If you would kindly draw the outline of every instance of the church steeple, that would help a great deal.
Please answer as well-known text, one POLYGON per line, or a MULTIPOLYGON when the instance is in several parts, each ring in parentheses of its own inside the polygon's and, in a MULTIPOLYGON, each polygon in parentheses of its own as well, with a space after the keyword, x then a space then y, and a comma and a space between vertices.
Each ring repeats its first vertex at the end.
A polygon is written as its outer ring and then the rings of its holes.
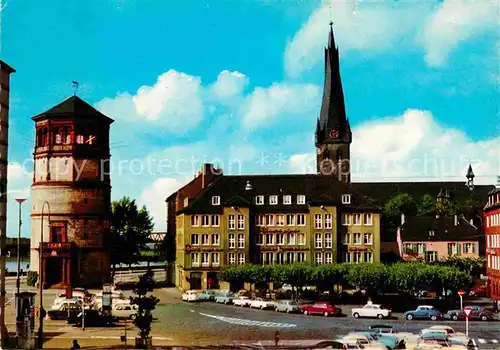
POLYGON ((346 114, 343 89, 340 74, 339 51, 336 45, 333 30, 333 24, 331 21, 328 42, 328 47, 325 48, 325 72, 323 96, 319 122, 319 127, 316 133, 318 143, 328 142, 329 143, 340 143, 351 142, 352 136, 350 126, 346 114))
POLYGON ((317 121, 315 136, 317 151, 317 167, 318 173, 326 175, 333 174, 337 176, 339 180, 350 183, 349 165, 350 157, 350 144, 352 141, 352 135, 350 125, 346 115, 344 96, 340 74, 339 53, 338 47, 336 46, 332 22, 330 22, 330 27, 328 39, 328 47, 325 47, 324 53, 325 57, 325 67, 324 86, 322 103, 320 115, 317 121))

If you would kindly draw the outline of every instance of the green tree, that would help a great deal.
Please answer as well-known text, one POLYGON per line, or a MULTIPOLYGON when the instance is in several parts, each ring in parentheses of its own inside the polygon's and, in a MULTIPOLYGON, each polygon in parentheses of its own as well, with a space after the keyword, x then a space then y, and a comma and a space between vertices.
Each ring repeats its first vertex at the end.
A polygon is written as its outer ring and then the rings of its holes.
POLYGON ((397 291, 404 294, 408 294, 412 292, 417 288, 420 281, 420 275, 419 271, 426 267, 423 263, 415 262, 401 262, 391 265, 388 269, 388 278, 387 282, 390 289, 397 291))
POLYGON ((476 278, 480 277, 480 275, 485 273, 485 269, 486 265, 485 259, 480 257, 478 258, 465 257, 455 256, 451 256, 436 262, 442 266, 455 267, 459 270, 464 272, 476 278))
POLYGON ((155 282, 153 278, 155 273, 149 268, 143 275, 139 277, 139 280, 134 289, 134 293, 136 296, 131 298, 131 303, 138 306, 138 310, 135 318, 133 322, 136 327, 139 328, 139 335, 142 340, 143 348, 146 348, 146 341, 149 336, 153 319, 152 313, 159 301, 159 299, 149 293, 153 291, 155 282))
POLYGON ((388 230, 393 230, 400 225, 401 214, 405 214, 407 216, 412 216, 416 215, 418 211, 416 202, 414 200, 409 194, 404 193, 400 193, 388 201, 385 205, 383 209, 384 220, 388 230))
POLYGON ((387 285, 388 278, 387 267, 380 263, 364 263, 362 264, 357 264, 349 265, 347 276, 348 281, 352 285, 365 290, 367 294, 371 296, 386 291, 388 284, 387 285))
POLYGON ((425 194, 425 195, 421 197, 417 204, 417 215, 422 216, 434 215, 436 211, 436 201, 431 195, 427 194, 425 194))
POLYGON ((320 291, 329 291, 331 296, 334 294, 334 286, 344 286, 347 278, 348 272, 348 265, 344 264, 326 264, 317 266, 315 270, 315 276, 314 280, 317 288, 320 291))
POLYGON ((111 254, 111 261, 112 265, 123 263, 129 265, 136 263, 140 260, 142 251, 147 249, 147 244, 149 240, 149 235, 152 233, 154 225, 151 217, 145 205, 140 209, 138 209, 136 202, 127 197, 121 199, 112 203, 111 233, 108 238, 107 245, 108 249, 111 254))
POLYGON ((292 290, 298 290, 304 287, 315 283, 314 279, 316 274, 316 266, 308 263, 296 263, 288 265, 277 265, 273 267, 272 277, 274 281, 285 284, 289 284, 292 286, 292 290))

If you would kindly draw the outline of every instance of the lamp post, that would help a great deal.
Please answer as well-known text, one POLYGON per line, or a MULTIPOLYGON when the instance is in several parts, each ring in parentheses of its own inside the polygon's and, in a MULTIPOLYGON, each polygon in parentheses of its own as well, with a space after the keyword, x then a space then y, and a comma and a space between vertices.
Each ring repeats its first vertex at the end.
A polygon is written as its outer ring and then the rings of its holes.
POLYGON ((19 204, 19 218, 18 229, 17 250, 17 275, 16 284, 17 294, 21 293, 20 292, 20 240, 21 236, 22 216, 22 204, 26 199, 21 198, 17 198, 16 200, 19 204))
POLYGON ((49 202, 45 201, 42 206, 41 215, 40 222, 41 220, 40 231, 39 254, 39 268, 38 266, 39 272, 39 317, 38 340, 38 344, 37 349, 43 349, 43 320, 44 316, 42 312, 43 308, 43 283, 44 279, 43 258, 43 220, 45 205, 47 205, 48 209, 48 220, 50 224, 50 207, 49 202))

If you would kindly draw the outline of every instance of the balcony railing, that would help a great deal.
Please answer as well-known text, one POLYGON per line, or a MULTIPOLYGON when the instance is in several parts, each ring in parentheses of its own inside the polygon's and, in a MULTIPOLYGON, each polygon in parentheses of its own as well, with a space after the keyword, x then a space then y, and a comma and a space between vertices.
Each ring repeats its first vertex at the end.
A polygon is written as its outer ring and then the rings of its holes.
POLYGON ((45 242, 42 244, 42 248, 45 250, 67 250, 71 248, 72 247, 72 243, 70 242, 45 242))

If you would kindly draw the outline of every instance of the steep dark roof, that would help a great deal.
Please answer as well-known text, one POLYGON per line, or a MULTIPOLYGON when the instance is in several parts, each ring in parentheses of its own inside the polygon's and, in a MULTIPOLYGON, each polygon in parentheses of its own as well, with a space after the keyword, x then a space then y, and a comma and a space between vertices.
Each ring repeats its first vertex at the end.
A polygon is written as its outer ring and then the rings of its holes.
POLYGON ((402 227, 402 242, 415 241, 458 241, 462 240, 477 241, 479 240, 478 232, 477 228, 472 225, 466 220, 461 217, 457 217, 457 225, 455 225, 455 217, 435 217, 428 216, 424 217, 408 217, 402 227), (428 233, 431 231, 435 232, 433 236, 428 233))
POLYGON ((0 60, 0 69, 4 71, 5 71, 10 74, 16 72, 15 69, 10 66, 4 62, 5 61, 0 60))
MULTIPOLYGON (((464 200, 469 198, 471 193, 464 182, 362 182, 358 183, 353 183, 352 186, 359 191, 375 201, 381 206, 398 194, 403 193, 408 193, 413 199, 418 199, 427 194, 435 198, 440 193, 444 193, 447 189, 451 199, 464 200)), ((475 185, 472 193, 474 197, 486 200, 488 192, 492 190, 493 185, 475 185)))
POLYGON ((331 176, 309 174, 307 175, 261 175, 221 176, 215 180, 195 197, 185 208, 181 209, 178 213, 220 213, 223 206, 237 205, 251 207, 260 212, 308 212, 308 204, 319 205, 318 203, 329 205, 336 205, 351 210, 362 210, 367 209, 378 212, 378 208, 371 205, 360 192, 348 185, 340 182, 331 176), (347 205, 341 204, 343 194, 351 194, 351 204, 347 205), (278 195, 278 205, 269 205, 269 199, 270 195, 278 195), (218 206, 212 205, 212 196, 220 196, 222 205, 218 206), (292 205, 283 204, 283 195, 292 195, 292 205), (297 195, 306 195, 306 205, 297 204, 297 195), (264 205, 254 205, 257 195, 264 195, 264 205), (248 180, 252 186, 252 190, 245 190, 248 180))
POLYGON ((475 176, 473 172, 473 170, 471 164, 469 164, 469 165, 466 176, 469 180, 469 178, 473 179, 475 176))
POLYGON ((53 117, 68 116, 80 118, 101 118, 107 120, 110 124, 114 121, 100 112, 77 96, 71 96, 71 97, 40 114, 33 117, 32 119, 36 121, 48 117, 53 117))
POLYGON ((352 140, 352 135, 349 123, 346 114, 344 96, 340 73, 339 52, 335 44, 332 23, 330 29, 328 42, 328 46, 325 50, 325 72, 323 96, 321 109, 316 131, 316 145, 324 142, 333 143, 350 143, 352 140), (338 130, 338 137, 332 139, 328 135, 332 129, 338 130))

